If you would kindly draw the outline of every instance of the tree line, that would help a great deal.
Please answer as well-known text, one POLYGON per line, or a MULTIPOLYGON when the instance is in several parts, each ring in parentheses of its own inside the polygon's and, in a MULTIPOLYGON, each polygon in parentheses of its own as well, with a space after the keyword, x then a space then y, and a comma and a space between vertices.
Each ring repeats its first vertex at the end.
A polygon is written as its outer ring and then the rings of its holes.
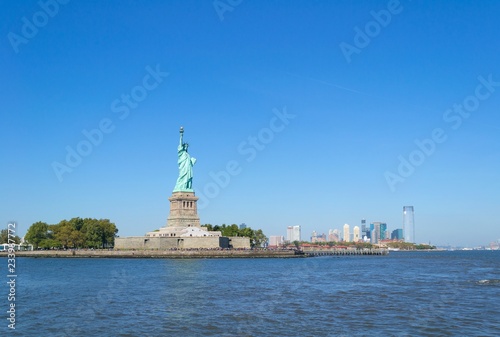
POLYGON ((31 225, 25 236, 25 241, 33 245, 34 249, 43 248, 43 249, 64 248, 112 248, 114 245, 114 240, 118 230, 115 225, 108 219, 103 219, 81 218, 77 217, 70 220, 63 220, 56 224, 51 225, 44 222, 37 222, 31 225))
POLYGON ((250 239, 250 243, 252 248, 256 247, 260 247, 267 242, 268 238, 266 237, 261 229, 255 230, 249 227, 244 228, 240 229, 238 225, 234 224, 228 226, 224 224, 220 226, 216 225, 206 224, 202 226, 207 228, 208 231, 220 231, 222 235, 228 237, 232 236, 247 237, 250 239))
POLYGON ((419 244, 403 242, 390 242, 386 244, 388 247, 401 249, 402 250, 423 250, 436 249, 436 246, 429 245, 425 244, 419 244))

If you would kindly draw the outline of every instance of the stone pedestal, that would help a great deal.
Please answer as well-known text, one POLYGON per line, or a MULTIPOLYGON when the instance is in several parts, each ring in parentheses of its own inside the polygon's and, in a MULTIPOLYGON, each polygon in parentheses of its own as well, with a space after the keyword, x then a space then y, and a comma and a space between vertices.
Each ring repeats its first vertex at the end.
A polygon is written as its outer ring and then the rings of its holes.
POLYGON ((173 192, 172 196, 169 198, 170 204, 170 212, 167 221, 166 227, 200 227, 200 219, 197 212, 197 201, 199 198, 195 196, 194 192, 173 192))

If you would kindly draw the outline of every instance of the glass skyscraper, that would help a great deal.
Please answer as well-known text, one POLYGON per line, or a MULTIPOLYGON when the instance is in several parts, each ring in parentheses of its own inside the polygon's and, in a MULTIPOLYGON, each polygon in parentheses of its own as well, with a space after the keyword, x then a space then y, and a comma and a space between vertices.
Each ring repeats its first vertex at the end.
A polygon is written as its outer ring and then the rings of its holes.
POLYGON ((371 243, 377 244, 381 240, 387 239, 388 238, 387 231, 387 224, 385 223, 379 222, 375 222, 370 224, 370 239, 371 243))
POLYGON ((403 206, 403 229, 404 241, 407 242, 411 243, 415 243, 415 235, 414 214, 414 207, 412 206, 403 206))

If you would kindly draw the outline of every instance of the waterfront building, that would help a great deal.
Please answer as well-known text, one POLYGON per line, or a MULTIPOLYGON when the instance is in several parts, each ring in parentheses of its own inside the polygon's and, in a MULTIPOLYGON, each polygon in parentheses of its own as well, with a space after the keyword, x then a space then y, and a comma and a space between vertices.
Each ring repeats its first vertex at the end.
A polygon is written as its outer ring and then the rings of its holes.
POLYGON ((403 233, 405 242, 414 243, 415 241, 415 234, 414 213, 414 207, 412 206, 403 206, 403 233))
POLYGON ((339 242, 340 240, 340 234, 338 229, 330 229, 328 235, 327 241, 330 242, 339 242))
POLYGON ((295 225, 297 226, 288 226, 287 229, 287 240, 288 242, 301 241, 301 229, 300 225, 295 225))
POLYGON ((360 230, 359 226, 355 226, 353 229, 353 241, 355 242, 359 242, 361 237, 360 234, 360 230))
POLYGON ((385 223, 381 223, 380 228, 381 226, 381 231, 380 238, 381 240, 385 240, 390 238, 390 234, 387 228, 387 224, 385 223))
POLYGON ((370 234, 370 243, 374 244, 378 244, 380 240, 380 223, 376 223, 372 224, 371 223, 370 229, 371 227, 370 234), (373 225, 373 227, 371 226, 373 225))
POLYGON ((349 224, 345 224, 343 227, 343 240, 347 242, 350 242, 350 228, 349 224))
POLYGON ((364 240, 366 239, 370 239, 370 230, 369 226, 366 225, 366 221, 367 220, 363 219, 361 221, 361 234, 364 240))
POLYGON ((378 222, 374 222, 370 224, 370 242, 373 243, 379 243, 380 240, 384 240, 389 238, 387 229, 387 225, 386 223, 378 222))
POLYGON ((404 238, 403 233, 403 229, 396 229, 392 231, 391 235, 391 239, 394 240, 403 240, 404 238))
POLYGON ((327 237, 325 233, 319 235, 314 231, 313 230, 313 234, 311 238, 311 242, 314 243, 321 242, 325 242, 327 241, 327 237))
POLYGON ((269 247, 271 248, 275 248, 280 247, 283 245, 284 241, 284 237, 282 236, 270 236, 269 239, 269 247))
POLYGON ((287 242, 292 242, 293 232, 293 226, 287 226, 287 230, 286 239, 287 242))

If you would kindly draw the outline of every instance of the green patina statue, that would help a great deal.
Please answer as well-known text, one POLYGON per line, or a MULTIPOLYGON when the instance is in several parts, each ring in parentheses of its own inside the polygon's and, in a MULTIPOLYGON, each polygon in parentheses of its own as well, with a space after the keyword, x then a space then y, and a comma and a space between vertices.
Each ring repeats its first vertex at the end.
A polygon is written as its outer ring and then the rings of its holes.
POLYGON ((193 174, 193 166, 197 160, 190 156, 188 152, 188 143, 183 143, 183 136, 184 130, 182 126, 180 129, 180 140, 178 148, 178 159, 179 175, 173 192, 193 192, 192 184, 193 174))

